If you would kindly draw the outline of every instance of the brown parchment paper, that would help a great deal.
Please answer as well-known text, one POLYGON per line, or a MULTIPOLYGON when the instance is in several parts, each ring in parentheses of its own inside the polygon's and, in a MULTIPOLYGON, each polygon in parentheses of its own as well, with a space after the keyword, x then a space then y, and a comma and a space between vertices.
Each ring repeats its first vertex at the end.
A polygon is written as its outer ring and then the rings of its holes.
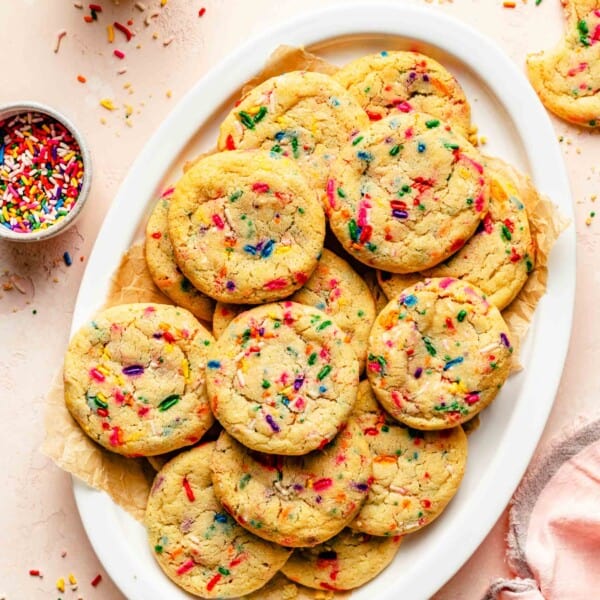
MULTIPOLYGON (((46 399, 46 436, 41 450, 60 467, 94 488, 105 491, 120 506, 141 522, 154 471, 145 459, 130 459, 111 453, 93 442, 78 426, 64 405, 62 371, 56 377, 46 399)), ((500 168, 507 169, 519 184, 537 245, 536 266, 523 289, 513 302, 503 313, 513 335, 515 345, 525 336, 536 305, 546 289, 548 254, 557 237, 567 224, 553 204, 539 195, 529 179, 499 159, 487 158, 500 168)), ((135 302, 173 303, 154 286, 145 261, 142 241, 134 244, 124 256, 117 272, 113 277, 105 306, 135 302)), ((292 70, 311 70, 330 74, 336 71, 336 67, 300 48, 280 46, 269 58, 263 70, 242 88, 243 93, 270 77, 292 70)), ((290 582, 280 574, 268 587, 250 595, 247 599, 326 600, 334 597, 334 592, 310 590, 290 582)), ((335 598, 347 598, 350 594, 335 594, 335 598)), ((186 164, 186 168, 198 160, 197 156, 186 164)))

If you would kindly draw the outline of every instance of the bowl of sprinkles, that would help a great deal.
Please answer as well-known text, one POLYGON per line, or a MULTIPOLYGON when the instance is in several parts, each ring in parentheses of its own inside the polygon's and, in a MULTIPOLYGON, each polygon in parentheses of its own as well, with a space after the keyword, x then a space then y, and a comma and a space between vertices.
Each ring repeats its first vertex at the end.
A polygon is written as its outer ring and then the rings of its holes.
POLYGON ((0 106, 0 239, 25 242, 37 241, 55 236, 70 226, 80 213, 88 196, 91 182, 91 161, 88 149, 83 139, 69 119, 47 106, 32 101, 0 106))

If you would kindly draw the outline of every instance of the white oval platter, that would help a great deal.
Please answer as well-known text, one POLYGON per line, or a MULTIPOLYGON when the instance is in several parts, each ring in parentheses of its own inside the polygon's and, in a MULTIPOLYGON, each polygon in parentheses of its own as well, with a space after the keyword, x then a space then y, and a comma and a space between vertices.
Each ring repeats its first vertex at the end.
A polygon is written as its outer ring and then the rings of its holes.
MULTIPOLYGON (((416 49, 432 54, 457 76, 472 104, 474 121, 489 140, 486 152, 508 160, 532 176, 537 187, 557 203, 562 213, 574 220, 567 176, 551 122, 523 74, 493 42, 465 25, 430 8, 400 2, 339 5, 302 16, 246 43, 202 78, 178 104, 143 149, 120 188, 102 226, 80 287, 71 330, 75 332, 102 304, 121 257, 134 240, 160 190, 175 180, 184 161, 214 146, 219 123, 244 83, 260 70, 269 54, 280 44, 301 45, 340 65, 357 56, 385 49, 416 49)), ((561 236, 551 255, 547 293, 540 303, 521 355, 524 370, 510 379, 492 406, 484 412, 481 426, 471 437, 467 472, 459 492, 442 517, 420 533, 406 538, 393 564, 377 578, 352 594, 352 599, 428 599, 459 569, 483 540, 507 504, 530 459, 543 430, 557 390, 569 342, 575 287, 575 231, 572 225, 561 236)), ((84 527, 104 568, 129 600, 176 600, 191 597, 170 582, 154 561, 142 526, 112 502, 107 495, 74 480, 74 492, 84 527)))

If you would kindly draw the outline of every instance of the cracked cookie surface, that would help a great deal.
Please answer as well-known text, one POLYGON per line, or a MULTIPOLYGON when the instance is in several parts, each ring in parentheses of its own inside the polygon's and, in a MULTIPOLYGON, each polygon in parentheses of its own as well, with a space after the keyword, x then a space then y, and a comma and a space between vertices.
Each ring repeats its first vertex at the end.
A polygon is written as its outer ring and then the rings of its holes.
POLYGON ((330 538, 343 529, 356 515, 368 492, 371 473, 371 459, 368 447, 361 430, 352 419, 335 439, 321 449, 304 456, 277 456, 254 452, 246 448, 224 431, 219 438, 211 464, 212 475, 215 493, 228 511, 243 526, 259 536, 289 547, 313 546, 330 538))
POLYGON ((325 218, 316 192, 308 187, 302 174, 291 160, 260 151, 236 151, 210 155, 195 163, 177 183, 168 213, 169 233, 178 266, 194 286, 207 295, 219 301, 255 304, 284 298, 306 283, 315 267, 323 245, 325 230, 325 218))
POLYGON ((513 348, 509 339, 508 328, 497 308, 489 303, 478 289, 466 282, 451 278, 427 279, 406 289, 380 313, 370 334, 367 373, 376 397, 385 409, 397 420, 413 428, 426 430, 450 428, 468 420, 490 404, 509 375, 513 348))
POLYGON ((346 342, 344 332, 323 311, 288 301, 253 308, 241 314, 232 321, 211 349, 207 365, 207 388, 212 410, 219 421, 228 432, 249 448, 268 453, 292 455, 306 454, 332 439, 346 420, 355 401, 358 382, 358 362, 353 350, 346 342))
POLYGON ((148 268, 154 282, 159 289, 178 305, 190 311, 197 317, 206 321, 211 321, 215 304, 214 300, 196 289, 183 274, 176 263, 172 245, 168 235, 168 217, 169 197, 163 197, 157 202, 148 221, 145 234, 145 255, 148 268))
POLYGON ((600 128, 600 0, 563 0, 567 19, 567 30, 565 36, 553 50, 529 54, 527 58, 527 70, 530 81, 545 106, 560 117, 572 123, 589 128, 600 128))
POLYGON ((452 74, 439 63, 432 58, 416 52, 406 51, 383 51, 379 53, 361 57, 344 66, 333 77, 352 93, 372 121, 377 121, 391 114, 414 111, 427 113, 435 117, 448 122, 466 137, 470 129, 470 108, 463 90, 452 74))
POLYGON ((440 431, 423 431, 412 429, 400 424, 387 414, 377 403, 368 381, 362 381, 359 387, 358 396, 353 415, 364 434, 373 456, 373 479, 368 496, 357 517, 350 525, 353 529, 376 536, 389 536, 402 535, 413 532, 427 525, 439 516, 456 493, 463 477, 467 458, 467 438, 461 426, 440 431))
POLYGON ((203 598, 232 598, 249 593, 261 587, 273 577, 290 556, 291 551, 259 538, 238 525, 217 500, 213 488, 209 466, 215 445, 214 441, 180 454, 169 462, 156 476, 148 500, 145 517, 149 542, 155 558, 168 577, 185 590, 203 598))
POLYGON ((353 96, 331 77, 320 73, 303 71, 292 71, 267 80, 248 92, 225 119, 221 126, 218 142, 219 150, 260 148, 275 156, 285 156, 296 162, 314 188, 320 190, 324 189, 331 162, 356 132, 368 124, 368 118, 353 96))
POLYGON ((490 158, 484 161, 490 180, 490 192, 489 211, 476 232, 458 252, 442 263, 420 274, 401 275, 382 272, 378 273, 379 283, 388 297, 392 299, 420 279, 438 277, 452 277, 468 281, 479 288, 499 310, 503 310, 517 296, 535 265, 535 250, 526 209, 522 196, 525 192, 514 179, 502 161, 490 158))
POLYGON ((315 547, 296 549, 281 571, 290 579, 302 585, 316 589, 338 591, 350 590, 365 584, 384 570, 391 562, 395 556, 402 540, 401 535, 386 538, 376 537, 345 529, 331 539, 315 547))
POLYGON ((352 144, 345 147, 333 167, 327 186, 327 210, 331 227, 337 238, 350 254, 367 265, 397 273, 409 273, 432 267, 460 249, 474 232, 488 210, 488 183, 478 151, 465 139, 453 133, 450 126, 424 113, 408 113, 400 116, 392 116, 375 123, 359 133, 352 144))
POLYGON ((210 427, 214 420, 208 402, 205 385, 205 369, 208 349, 215 342, 208 331, 186 310, 175 306, 155 304, 128 304, 105 309, 82 327, 71 339, 64 362, 65 402, 72 415, 89 436, 107 449, 120 454, 144 456, 162 454, 197 442, 210 427))

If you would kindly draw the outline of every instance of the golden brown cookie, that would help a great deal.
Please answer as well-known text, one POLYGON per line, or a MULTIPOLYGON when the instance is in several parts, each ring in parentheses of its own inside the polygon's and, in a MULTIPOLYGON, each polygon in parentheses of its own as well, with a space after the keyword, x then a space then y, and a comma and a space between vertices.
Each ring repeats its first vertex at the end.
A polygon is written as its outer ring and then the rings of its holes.
POLYGON ((419 431, 398 423, 379 406, 367 380, 360 383, 358 396, 353 415, 364 434, 373 456, 373 478, 368 497, 357 517, 350 525, 353 529, 376 536, 393 536, 411 533, 426 526, 439 516, 456 493, 463 477, 467 458, 467 438, 461 426, 439 431, 419 431))
POLYGON ((517 296, 535 265, 535 247, 530 230, 527 212, 522 196, 525 191, 515 179, 507 165, 498 159, 487 158, 485 164, 491 183, 489 211, 476 232, 458 252, 442 263, 420 274, 400 275, 379 271, 380 284, 390 299, 420 279, 436 277, 453 277, 468 281, 483 291, 489 300, 501 311, 517 296))
POLYGON ((167 576, 186 591, 203 598, 234 598, 260 588, 272 578, 288 559, 290 551, 253 535, 235 522, 222 507, 214 493, 209 466, 216 443, 209 443, 180 454, 165 465, 156 476, 148 500, 145 517, 149 541, 155 558, 167 576))
POLYGON ((262 538, 290 547, 313 546, 330 538, 343 529, 356 515, 368 492, 371 473, 371 456, 362 432, 352 418, 335 439, 321 449, 304 456, 276 456, 254 452, 243 446, 225 432, 221 434, 211 464, 215 493, 228 511, 241 525, 262 538))
POLYGON ((475 231, 488 210, 488 180, 478 151, 464 138, 452 132, 449 125, 427 114, 414 112, 385 118, 359 133, 352 144, 346 146, 333 166, 327 186, 327 210, 331 228, 346 250, 363 264, 397 273, 411 273, 432 267, 458 251, 475 231))
POLYGON ((248 447, 258 451, 276 454, 297 455, 306 454, 331 440, 346 421, 355 401, 358 382, 358 361, 343 332, 330 317, 320 310, 289 301, 257 307, 242 313, 232 321, 216 342, 208 357, 207 387, 212 409, 218 420, 229 433, 248 447))
POLYGON ((341 147, 347 143, 357 131, 367 125, 369 119, 351 94, 332 78, 325 74, 306 71, 292 71, 264 81, 245 95, 222 123, 218 143, 219 150, 246 149, 259 148, 270 153, 274 157, 284 156, 296 162, 315 189, 324 190, 331 162, 337 155, 341 147))
POLYGON ((215 304, 214 300, 197 290, 183 274, 176 263, 172 245, 168 235, 168 220, 169 196, 162 197, 155 206, 146 226, 145 241, 145 256, 149 271, 156 286, 176 304, 188 310, 198 318, 207 321, 211 321, 215 304))
POLYGON ((169 209, 169 233, 178 266, 196 288, 213 298, 225 302, 257 304, 286 297, 304 284, 312 274, 322 250, 325 231, 325 218, 317 194, 307 186, 306 180, 291 160, 282 157, 272 158, 269 153, 258 151, 237 151, 216 154, 205 157, 188 170, 178 182, 169 209))
POLYGON ((413 428, 428 430, 451 428, 467 420, 485 408, 495 397, 509 374, 513 349, 508 334, 508 329, 498 309, 487 301, 481 291, 467 282, 450 278, 426 280, 406 289, 389 303, 377 318, 370 335, 367 373, 377 399, 395 419, 413 428))
POLYGON ((65 356, 64 368, 65 402, 73 417, 92 439, 113 452, 130 456, 148 456, 166 453, 197 442, 210 427, 214 420, 208 402, 205 385, 205 371, 208 349, 214 342, 212 336, 187 310, 170 305, 152 304, 126 304, 105 309, 88 322, 73 336, 65 356))
POLYGON ((435 117, 448 122, 465 136, 468 136, 470 128, 470 108, 463 90, 451 73, 431 57, 413 51, 383 51, 378 53, 361 57, 346 65, 335 74, 334 78, 352 93, 372 121, 377 121, 389 115, 413 111, 428 113, 435 117))
POLYGON ((333 538, 315 547, 296 549, 282 569, 283 573, 293 581, 314 589, 341 591, 357 588, 374 578, 388 566, 395 556, 402 540, 402 536, 384 537, 375 537, 346 529, 333 538))
POLYGON ((527 68, 530 81, 546 107, 558 116, 572 123, 589 128, 600 128, 600 0, 563 0, 567 19, 567 28, 565 36, 553 50, 529 54, 527 58, 527 68))

